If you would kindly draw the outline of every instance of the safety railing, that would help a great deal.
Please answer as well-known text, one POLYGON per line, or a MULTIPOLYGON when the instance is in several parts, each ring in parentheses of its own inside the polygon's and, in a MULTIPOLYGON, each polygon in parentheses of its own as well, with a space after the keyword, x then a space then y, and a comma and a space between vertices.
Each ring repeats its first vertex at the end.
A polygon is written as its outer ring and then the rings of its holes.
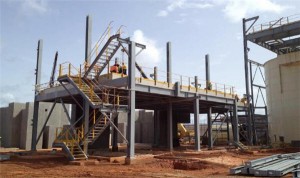
POLYGON ((253 33, 261 31, 266 30, 277 27, 284 25, 286 25, 300 20, 300 14, 294 14, 296 15, 292 15, 287 17, 283 17, 277 20, 275 20, 268 22, 256 25, 255 25, 250 29, 252 29, 250 33, 253 33))
POLYGON ((75 67, 69 62, 65 62, 59 65, 59 72, 58 77, 61 77, 65 75, 69 76, 80 77, 81 77, 81 74, 80 69, 79 69, 75 67))
POLYGON ((208 82, 205 80, 199 79, 196 77, 191 77, 173 73, 171 75, 171 83, 167 83, 167 72, 163 71, 157 69, 157 67, 152 68, 146 67, 141 67, 144 72, 149 78, 147 79, 143 78, 139 72, 136 72, 136 83, 138 83, 146 85, 152 85, 157 87, 166 88, 173 88, 175 83, 179 81, 181 91, 198 92, 205 93, 211 95, 226 97, 233 98, 235 97, 235 91, 234 87, 229 85, 213 82, 212 81, 208 82))
MULTIPOLYGON (((81 68, 84 73, 90 66, 90 64, 85 61, 93 61, 98 55, 101 50, 112 35, 117 34, 121 35, 123 33, 122 29, 126 26, 121 25, 114 34, 112 31, 113 31, 113 25, 112 27, 113 21, 111 21, 103 33, 95 44, 88 56, 87 59, 85 59, 81 68)), ((95 76, 97 72, 98 70, 99 72, 100 67, 95 65, 92 71, 90 71, 90 75, 95 76)), ((104 53, 106 57, 105 57, 107 61, 109 54, 109 49, 106 49, 104 53)))

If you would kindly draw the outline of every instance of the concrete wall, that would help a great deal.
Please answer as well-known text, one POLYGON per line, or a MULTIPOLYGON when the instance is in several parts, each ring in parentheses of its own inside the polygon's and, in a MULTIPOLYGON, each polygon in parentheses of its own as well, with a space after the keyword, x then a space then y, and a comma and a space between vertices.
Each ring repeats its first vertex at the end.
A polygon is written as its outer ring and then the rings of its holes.
POLYGON ((291 141, 295 141, 300 140, 299 128, 300 124, 300 114, 299 110, 300 106, 300 64, 300 52, 295 52, 283 55, 280 55, 276 58, 269 61, 264 64, 265 69, 266 85, 267 103, 268 107, 270 134, 271 141, 279 141, 279 137, 284 138, 284 142, 291 143, 291 141))
MULTIPOLYGON (((154 112, 150 110, 136 110, 135 117, 135 142, 138 143, 153 143, 154 135, 154 123, 153 125, 154 119, 154 112)), ((126 138, 127 124, 127 113, 119 113, 119 121, 118 128, 123 134, 126 138)), ((123 138, 119 135, 118 136, 118 142, 120 143, 124 143, 124 142, 123 138)))
MULTIPOLYGON (((1 116, 1 143, 1 147, 17 147, 23 149, 29 150, 31 147, 32 127, 33 111, 33 103, 10 103, 8 107, 0 108, 1 116)), ((61 127, 62 125, 69 124, 69 122, 64 112, 63 108, 60 103, 56 105, 52 113, 47 125, 49 129, 45 131, 48 133, 48 138, 42 136, 37 145, 37 149, 42 148, 43 139, 49 143, 44 143, 44 145, 47 145, 47 148, 51 147, 52 143, 55 138, 55 134, 52 134, 57 127, 61 127)), ((40 103, 38 125, 38 135, 41 131, 43 126, 52 106, 52 103, 40 103)), ((69 105, 66 105, 67 109, 69 109, 69 105)))

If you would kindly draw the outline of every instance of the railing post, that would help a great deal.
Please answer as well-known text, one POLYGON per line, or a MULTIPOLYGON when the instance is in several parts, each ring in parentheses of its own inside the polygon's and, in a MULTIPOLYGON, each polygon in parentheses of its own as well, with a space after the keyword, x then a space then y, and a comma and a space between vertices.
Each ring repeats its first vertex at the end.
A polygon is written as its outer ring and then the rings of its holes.
POLYGON ((216 94, 217 96, 217 89, 218 91, 217 87, 217 83, 215 83, 215 88, 216 94))
POLYGON ((62 64, 60 64, 59 67, 59 78, 62 74, 62 64))
POLYGON ((180 89, 184 88, 181 86, 183 86, 182 81, 182 75, 180 75, 180 89))
POLYGON ((195 81, 194 80, 196 91, 197 93, 198 91, 198 77, 196 75, 194 79, 195 81))
POLYGON ((120 101, 119 95, 117 95, 117 105, 119 105, 120 101))
POLYGON ((94 108, 93 119, 93 139, 94 137, 94 133, 95 135, 94 131, 94 127, 96 119, 96 113, 94 108))
POLYGON ((157 67, 154 67, 154 85, 158 84, 157 83, 157 67))
POLYGON ((224 83, 224 97, 226 97, 226 87, 224 83))
POLYGON ((70 76, 71 72, 71 64, 69 63, 68 69, 69 68, 68 72, 68 76, 70 76))
POLYGON ((190 91, 190 77, 188 77, 188 91, 190 91))

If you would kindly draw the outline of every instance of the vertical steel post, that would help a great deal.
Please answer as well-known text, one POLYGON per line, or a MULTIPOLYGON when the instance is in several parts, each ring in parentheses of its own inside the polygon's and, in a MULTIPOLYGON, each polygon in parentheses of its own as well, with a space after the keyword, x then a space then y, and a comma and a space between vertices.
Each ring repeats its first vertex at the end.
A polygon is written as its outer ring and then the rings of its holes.
POLYGON ((227 110, 226 119, 227 123, 226 121, 227 127, 227 131, 226 129, 227 133, 227 140, 229 144, 230 139, 229 126, 229 113, 227 110))
MULTIPOLYGON (((116 128, 114 126, 113 131, 113 137, 112 146, 112 150, 113 152, 117 152, 118 150, 118 132, 116 128)), ((114 122, 113 120, 115 126, 118 127, 118 118, 119 114, 117 113, 116 112, 116 117, 114 118, 114 122)))
POLYGON ((154 85, 158 84, 157 83, 157 67, 155 65, 154 70, 154 85))
POLYGON ((200 151, 200 133, 199 116, 200 111, 199 106, 199 99, 196 93, 194 103, 194 127, 195 143, 195 149, 196 151, 200 151))
MULTIPOLYGON (((89 108, 89 103, 88 101, 84 101, 84 133, 83 131, 84 135, 88 135, 87 134, 89 131, 89 112, 90 106, 89 108)), ((84 149, 83 149, 86 155, 87 153, 88 155, 88 138, 86 138, 88 137, 84 138, 84 149)))
POLYGON ((233 131, 234 136, 234 140, 235 142, 239 142, 239 134, 238 121, 238 117, 237 102, 235 98, 233 108, 233 121, 232 125, 234 132, 233 131))
POLYGON ((172 105, 171 101, 168 105, 167 112, 167 130, 168 134, 167 132, 168 136, 168 146, 170 151, 173 151, 173 119, 172 113, 173 111, 172 105))
POLYGON ((253 105, 254 103, 253 104, 254 99, 253 86, 253 81, 252 66, 251 62, 249 62, 250 72, 250 77, 251 93, 251 101, 253 102, 249 103, 250 113, 252 117, 251 116, 252 128, 251 126, 252 132, 253 134, 251 138, 253 139, 253 143, 256 144, 256 139, 257 141, 256 137, 255 124, 255 106, 253 105))
POLYGON ((171 62, 172 64, 171 46, 171 42, 167 42, 167 82, 169 87, 172 83, 172 66, 171 62))
POLYGON ((35 86, 36 84, 35 89, 34 106, 33 116, 32 129, 32 134, 31 147, 31 151, 36 151, 37 140, 38 118, 39 107, 39 103, 36 99, 36 98, 38 94, 38 88, 37 86, 41 84, 41 75, 42 57, 43 45, 43 41, 41 40, 38 41, 37 56, 36 71, 35 76, 36 74, 35 86))
POLYGON ((244 61, 245 77, 246 93, 247 105, 248 103, 247 112, 248 116, 247 121, 247 126, 248 140, 248 144, 251 145, 253 144, 252 139, 252 131, 251 133, 252 128, 251 124, 252 118, 250 106, 250 100, 249 83, 249 73, 248 68, 249 64, 248 53, 247 39, 246 34, 246 20, 247 19, 243 18, 243 35, 244 53, 244 61))
POLYGON ((131 164, 130 163, 130 160, 134 158, 135 152, 135 147, 134 149, 135 141, 135 54, 136 56, 135 49, 135 42, 131 41, 129 45, 129 63, 128 68, 129 66, 128 81, 129 96, 128 107, 128 129, 127 140, 129 141, 127 147, 127 163, 131 164))
POLYGON ((206 88, 207 90, 210 82, 210 63, 209 54, 206 54, 205 57, 205 65, 206 69, 205 67, 206 71, 206 88))
POLYGON ((196 76, 195 75, 194 82, 196 90, 197 93, 198 91, 198 77, 196 76))
POLYGON ((85 47, 85 60, 87 61, 85 61, 88 65, 91 64, 91 55, 90 57, 91 53, 92 37, 92 18, 88 15, 86 18, 86 30, 85 47))
POLYGON ((208 148, 211 149, 213 148, 213 144, 212 131, 212 115, 211 117, 212 113, 212 107, 209 107, 208 109, 207 118, 208 134, 208 148))

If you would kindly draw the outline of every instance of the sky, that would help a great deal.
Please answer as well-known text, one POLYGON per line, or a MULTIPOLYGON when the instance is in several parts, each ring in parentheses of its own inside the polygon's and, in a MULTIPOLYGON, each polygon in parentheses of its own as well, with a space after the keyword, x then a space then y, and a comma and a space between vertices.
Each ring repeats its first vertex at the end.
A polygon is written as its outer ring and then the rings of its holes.
MULTIPOLYGON (((257 25, 299 13, 300 5, 300 0, 190 0, 119 0, 115 1, 93 0, 0 0, 0 107, 6 106, 12 102, 28 102, 34 99, 34 91, 37 41, 43 38, 42 83, 49 82, 55 51, 59 52, 58 63, 69 61, 78 67, 84 60, 85 32, 85 24, 86 16, 91 15, 93 23, 92 40, 94 45, 109 23, 113 20, 113 27, 115 31, 119 26, 125 25, 123 37, 129 37, 135 41, 146 45, 147 49, 142 52, 136 60, 142 66, 149 68, 157 66, 159 71, 166 71, 166 44, 169 40, 172 44, 172 69, 174 73, 192 77, 196 76, 200 79, 205 79, 205 54, 209 54, 211 62, 211 81, 234 86, 239 94, 245 93, 242 24, 242 18, 248 18, 259 15, 257 25)), ((273 53, 268 51, 249 42, 249 58, 262 63, 277 56, 273 53)))

